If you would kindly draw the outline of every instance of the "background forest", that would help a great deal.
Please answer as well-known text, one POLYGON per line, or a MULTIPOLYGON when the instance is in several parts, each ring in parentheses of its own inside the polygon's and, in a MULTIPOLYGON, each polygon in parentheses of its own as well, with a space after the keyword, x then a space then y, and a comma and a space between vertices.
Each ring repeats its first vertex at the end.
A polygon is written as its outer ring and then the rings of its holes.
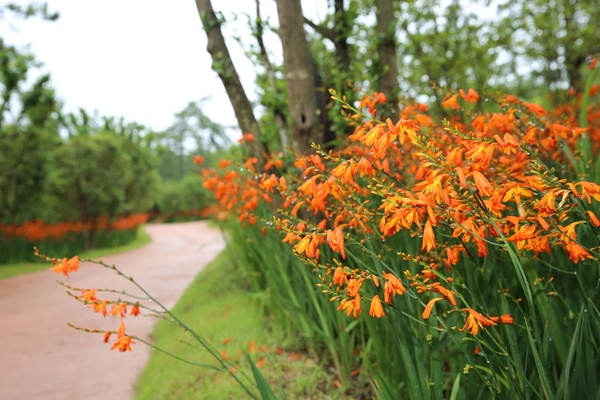
MULTIPOLYGON (((516 2, 346 1, 330 1, 323 21, 302 20, 296 2, 281 2, 282 18, 293 18, 280 29, 284 51, 292 48, 297 57, 282 57, 265 47, 264 36, 277 33, 274 22, 261 18, 260 3, 256 2, 256 15, 239 15, 237 19, 246 20, 254 36, 241 42, 257 67, 259 104, 238 101, 234 106, 242 131, 256 136, 250 154, 287 148, 310 152, 310 142, 321 143, 337 140, 346 130, 337 105, 331 102, 326 89, 333 88, 353 102, 363 91, 383 92, 389 100, 398 96, 423 100, 443 116, 445 112, 439 105, 445 99, 438 87, 455 89, 472 87, 480 93, 509 92, 544 105, 565 102, 569 89, 582 92, 588 58, 598 53, 599 31, 594 23, 600 12, 593 2, 516 2), (305 69, 310 76, 300 81, 285 81, 283 70, 305 69), (301 113, 318 116, 305 123, 297 121, 301 113)), ((167 216, 204 207, 204 195, 192 177, 192 155, 206 155, 226 149, 232 144, 224 129, 202 112, 202 101, 192 102, 175 117, 174 125, 162 132, 152 132, 142 124, 83 110, 76 113, 63 113, 49 76, 36 73, 38 65, 34 55, 1 41, 2 111, 0 115, 0 221, 4 226, 38 219, 51 224, 63 221, 89 222, 102 215, 111 220, 123 215, 154 210, 167 216)), ((42 5, 21 6, 8 4, 2 7, 3 24, 13 19, 35 17, 55 21, 60 17, 42 5)), ((229 83, 237 78, 226 49, 209 47, 215 69, 235 97, 242 88, 229 83)), ((208 1, 197 1, 200 12, 210 37, 218 25, 227 23, 220 14, 213 15, 208 1)))

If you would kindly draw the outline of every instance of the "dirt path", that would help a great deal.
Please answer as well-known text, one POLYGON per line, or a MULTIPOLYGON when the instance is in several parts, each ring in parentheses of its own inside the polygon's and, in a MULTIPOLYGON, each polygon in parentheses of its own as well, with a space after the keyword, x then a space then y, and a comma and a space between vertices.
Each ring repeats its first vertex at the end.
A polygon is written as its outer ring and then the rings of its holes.
MULTIPOLYGON (((67 326, 67 322, 93 329, 117 329, 119 321, 117 317, 102 317, 67 296, 64 288, 54 282, 59 279, 72 286, 81 287, 124 289, 134 293, 131 284, 111 271, 96 265, 87 264, 80 266, 80 271, 67 278, 49 271, 43 271, 0 281, 0 400, 24 400, 47 399, 66 400, 95 399, 128 400, 133 398, 135 384, 149 357, 150 349, 143 344, 133 345, 133 352, 121 353, 110 350, 111 345, 103 343, 101 335, 75 331, 67 326)), ((224 241, 218 231, 208 227, 205 222, 163 225, 148 225, 147 230, 154 242, 136 250, 102 258, 105 262, 116 265, 125 273, 132 276, 158 300, 168 307, 172 306, 199 271, 224 248, 224 241)), ((156 319, 150 317, 126 317, 127 333, 148 339, 156 319)))

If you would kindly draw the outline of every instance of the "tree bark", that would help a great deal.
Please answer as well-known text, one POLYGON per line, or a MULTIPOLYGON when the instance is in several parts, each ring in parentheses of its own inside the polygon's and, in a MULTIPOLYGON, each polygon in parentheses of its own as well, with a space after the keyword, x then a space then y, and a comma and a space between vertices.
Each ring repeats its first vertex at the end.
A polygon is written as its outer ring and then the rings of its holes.
POLYGON ((385 94, 388 100, 388 104, 380 110, 380 116, 384 119, 389 117, 393 120, 398 119, 397 101, 399 92, 396 44, 395 39, 395 22, 393 0, 376 0, 376 7, 378 43, 377 50, 381 69, 379 83, 379 91, 385 94))
MULTIPOLYGON (((350 46, 347 40, 351 30, 351 22, 344 4, 344 0, 334 0, 334 13, 333 15, 334 27, 332 28, 317 24, 305 17, 304 22, 323 37, 329 40, 333 43, 335 48, 334 55, 335 65, 330 69, 326 75, 327 87, 324 87, 323 96, 329 97, 326 91, 329 87, 333 87, 340 95, 345 95, 351 105, 357 98, 354 88, 354 81, 352 78, 351 67, 350 46)), ((331 125, 331 121, 326 118, 324 133, 324 142, 327 143, 336 139, 336 133, 332 128, 326 125, 331 125)), ((354 130, 352 126, 345 124, 344 129, 346 134, 351 134, 354 130)), ((325 108, 321 107, 322 112, 325 112, 325 108)))
POLYGON ((336 61, 338 62, 340 70, 347 74, 350 70, 351 61, 350 56, 349 45, 347 41, 348 36, 351 31, 351 29, 344 5, 344 0, 334 0, 334 22, 335 26, 334 31, 333 42, 335 46, 336 61))
POLYGON ((282 44, 288 94, 293 143, 295 151, 299 153, 312 153, 311 143, 322 144, 321 132, 322 134, 320 119, 317 114, 317 107, 315 93, 314 76, 315 72, 311 55, 303 25, 304 21, 300 0, 276 0, 280 27, 279 34, 282 44))
MULTIPOLYGON (((259 55, 264 65, 269 83, 269 85, 274 93, 279 94, 279 92, 276 83, 275 71, 270 61, 263 39, 264 24, 260 14, 260 0, 255 0, 256 6, 256 13, 257 17, 256 24, 256 37, 260 51, 259 55)), ((274 118, 279 130, 280 141, 282 149, 285 149, 290 147, 286 118, 280 109, 272 110, 274 118)))
POLYGON ((244 90, 231 58, 222 33, 220 28, 221 22, 216 16, 210 0, 196 0, 197 7, 203 26, 208 38, 207 50, 213 59, 212 68, 219 76, 225 88, 233 108, 240 127, 243 133, 250 133, 254 135, 254 141, 244 141, 248 156, 257 158, 258 162, 255 167, 260 171, 264 165, 267 154, 266 148, 261 140, 261 130, 253 112, 252 106, 244 90))

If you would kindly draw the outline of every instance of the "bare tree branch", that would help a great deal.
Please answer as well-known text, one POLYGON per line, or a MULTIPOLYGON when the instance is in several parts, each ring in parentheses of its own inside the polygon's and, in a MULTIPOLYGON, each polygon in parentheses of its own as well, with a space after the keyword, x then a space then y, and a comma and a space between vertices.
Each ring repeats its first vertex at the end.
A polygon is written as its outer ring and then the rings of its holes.
POLYGON ((320 25, 316 24, 307 18, 303 16, 304 22, 304 23, 308 25, 321 35, 326 38, 333 42, 335 41, 335 34, 334 30, 320 25))

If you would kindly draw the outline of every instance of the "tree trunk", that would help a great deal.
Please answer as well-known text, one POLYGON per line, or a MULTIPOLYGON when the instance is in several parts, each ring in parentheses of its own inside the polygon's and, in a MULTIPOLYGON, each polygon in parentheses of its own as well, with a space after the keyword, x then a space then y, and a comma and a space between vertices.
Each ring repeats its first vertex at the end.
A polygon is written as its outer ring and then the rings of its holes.
POLYGON ((347 41, 348 36, 351 32, 351 28, 348 19, 344 5, 344 0, 334 0, 334 26, 335 24, 333 42, 335 46, 335 57, 338 64, 338 68, 346 75, 349 74, 351 62, 350 56, 349 45, 347 41))
POLYGON ((378 41, 377 50, 380 64, 379 91, 385 94, 388 100, 386 107, 381 107, 379 115, 382 120, 389 117, 396 121, 398 117, 397 103, 399 91, 398 76, 397 58, 395 36, 395 21, 393 4, 393 0, 376 0, 377 27, 378 41))
MULTIPOLYGON (((331 86, 336 90, 338 94, 346 96, 349 103, 353 104, 357 99, 356 91, 354 89, 354 81, 352 78, 351 67, 350 46, 347 40, 352 29, 347 10, 345 9, 344 0, 334 0, 334 12, 333 16, 334 24, 334 28, 329 28, 325 26, 317 24, 305 17, 303 21, 324 38, 329 40, 334 44, 335 48, 334 57, 335 63, 332 67, 327 69, 326 78, 326 85, 320 93, 317 93, 317 102, 318 106, 323 105, 323 97, 328 100, 324 103, 329 110, 329 97, 328 90, 331 86)), ((321 120, 324 125, 324 144, 337 139, 336 132, 345 131, 346 134, 351 134, 354 130, 352 126, 346 124, 342 127, 337 127, 337 131, 332 125, 331 121, 325 115, 321 120)), ((339 112, 339 107, 334 104, 333 108, 334 112, 339 112)), ((326 113, 325 107, 321 107, 322 113, 326 113)))
MULTIPOLYGON (((276 95, 280 92, 277 87, 276 82, 275 71, 273 66, 270 61, 263 39, 264 23, 260 15, 260 0, 255 0, 257 17, 256 24, 256 38, 259 46, 260 52, 259 54, 265 68, 271 89, 276 95)), ((290 147, 286 118, 284 114, 279 108, 275 110, 272 110, 275 121, 278 126, 281 146, 283 150, 290 147)))
POLYGON ((322 143, 320 118, 317 114, 317 107, 315 93, 314 76, 315 72, 310 51, 303 26, 304 22, 300 0, 276 0, 280 27, 278 32, 281 38, 288 91, 288 97, 294 149, 299 153, 313 153, 311 146, 313 142, 318 144, 322 143))
POLYGON ((252 106, 244 90, 240 81, 239 76, 234 66, 227 48, 224 38, 220 29, 221 21, 216 17, 210 0, 196 0, 197 9, 198 9, 203 26, 208 38, 207 50, 210 54, 213 60, 212 67, 215 72, 217 72, 224 85, 233 108, 240 127, 243 133, 250 133, 254 135, 255 140, 251 141, 244 141, 248 155, 254 157, 258 157, 257 170, 262 170, 267 152, 265 147, 261 140, 261 131, 253 112, 252 106))

